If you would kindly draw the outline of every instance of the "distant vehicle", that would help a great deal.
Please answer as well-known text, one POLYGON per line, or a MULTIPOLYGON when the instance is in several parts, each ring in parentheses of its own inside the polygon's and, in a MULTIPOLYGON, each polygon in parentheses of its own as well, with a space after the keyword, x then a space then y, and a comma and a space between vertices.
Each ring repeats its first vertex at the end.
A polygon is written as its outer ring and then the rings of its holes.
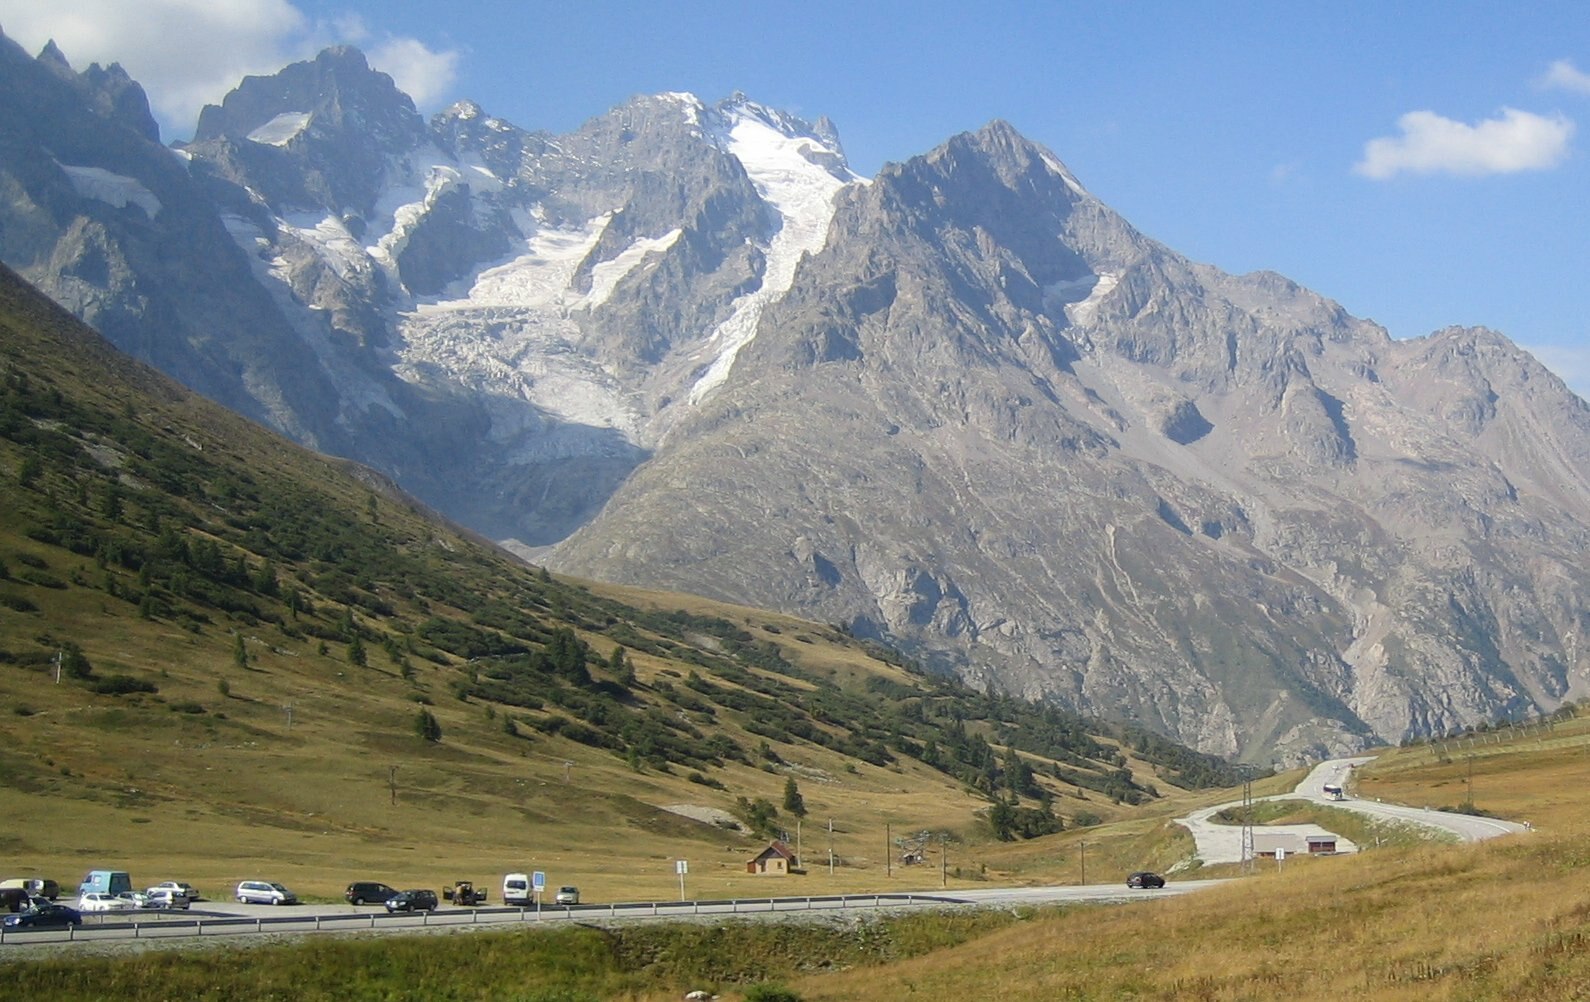
POLYGON ((148 888, 146 893, 153 895, 157 891, 170 891, 174 895, 180 895, 190 902, 202 900, 201 896, 192 885, 185 882, 167 880, 148 888))
POLYGON ((115 896, 130 903, 133 908, 138 909, 156 907, 150 903, 150 899, 148 894, 144 892, 134 891, 129 890, 120 893, 115 896))
POLYGON ((134 889, 129 875, 126 871, 92 870, 85 875, 78 888, 78 894, 93 892, 114 895, 134 889))
POLYGON ((363 881, 350 883, 345 892, 345 900, 354 905, 374 904, 386 902, 398 893, 396 889, 382 882, 363 881))
POLYGON ((151 908, 187 910, 190 906, 191 899, 181 892, 168 887, 155 887, 146 892, 147 903, 145 907, 151 908))
POLYGON ((504 876, 502 888, 502 897, 505 905, 522 907, 532 904, 534 900, 534 891, 530 876, 524 873, 510 873, 504 876))
POLYGON ((456 905, 463 905, 467 906, 484 904, 487 900, 487 892, 484 888, 476 889, 471 881, 461 880, 455 882, 452 886, 443 889, 443 899, 451 901, 456 905))
POLYGON ((1166 885, 1164 878, 1156 873, 1145 871, 1138 871, 1130 874, 1127 879, 1126 884, 1129 888, 1162 888, 1166 885))
POLYGON ((40 897, 53 901, 59 897, 59 886, 57 882, 50 879, 34 878, 12 878, 0 881, 0 890, 6 890, 19 889, 25 891, 29 896, 40 897))
POLYGON ((8 929, 34 927, 39 928, 80 926, 82 922, 81 914, 75 909, 64 905, 47 903, 41 906, 15 914, 11 914, 3 916, 3 926, 8 929))
POLYGON ((433 891, 426 889, 412 889, 396 893, 384 903, 388 913, 423 911, 432 912, 438 908, 437 894, 433 891))
POLYGON ((298 898, 281 883, 255 880, 246 880, 237 884, 236 897, 239 903, 248 903, 277 905, 298 904, 298 898))
POLYGON ((79 896, 76 907, 81 912, 109 912, 134 910, 137 906, 130 900, 109 893, 89 891, 84 893, 79 896))
POLYGON ((566 886, 561 886, 555 894, 554 902, 558 905, 576 905, 580 903, 580 895, 578 887, 570 885, 566 886))
POLYGON ((1323 786, 1323 794, 1327 799, 1335 801, 1343 801, 1347 799, 1342 786, 1331 784, 1327 784, 1323 786))

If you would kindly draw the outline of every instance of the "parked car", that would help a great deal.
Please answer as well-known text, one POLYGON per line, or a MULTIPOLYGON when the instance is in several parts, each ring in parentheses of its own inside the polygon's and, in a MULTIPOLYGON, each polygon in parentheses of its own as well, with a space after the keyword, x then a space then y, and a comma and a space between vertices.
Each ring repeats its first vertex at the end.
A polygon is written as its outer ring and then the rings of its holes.
POLYGON ((144 907, 164 909, 188 909, 191 903, 189 898, 181 892, 168 887, 154 887, 147 892, 147 903, 144 907))
POLYGON ((580 903, 580 896, 578 886, 561 886, 556 893, 554 899, 554 903, 558 905, 576 905, 580 903))
POLYGON ((30 897, 42 897, 54 902, 59 896, 59 886, 56 881, 44 878, 10 878, 0 882, 0 891, 15 890, 22 890, 30 897))
POLYGON ((358 905, 384 903, 399 893, 396 889, 384 883, 369 881, 349 883, 345 893, 345 900, 354 905, 358 905))
POLYGON ((83 923, 79 911, 71 907, 46 902, 42 905, 16 914, 8 914, 3 917, 4 928, 47 927, 60 927, 79 926, 83 923))
POLYGON ((121 892, 115 896, 130 903, 133 908, 140 909, 155 907, 150 901, 148 894, 144 892, 134 891, 129 890, 121 892))
POLYGON ((237 884, 236 897, 239 903, 271 904, 275 905, 298 904, 298 897, 280 883, 255 880, 246 880, 237 884))
POLYGON ((109 912, 134 910, 137 906, 133 902, 119 896, 103 892, 95 892, 91 891, 80 894, 76 907, 79 912, 109 912))
POLYGON ((422 889, 412 889, 396 893, 384 903, 388 913, 421 911, 432 912, 438 908, 438 899, 434 890, 422 889))
POLYGON ((1164 878, 1156 873, 1145 871, 1138 871, 1130 874, 1127 879, 1126 884, 1129 888, 1162 888, 1166 885, 1164 878))
POLYGON ((154 895, 156 891, 166 890, 183 897, 189 902, 199 901, 203 898, 192 885, 185 882, 167 880, 159 883, 147 889, 147 893, 154 895))

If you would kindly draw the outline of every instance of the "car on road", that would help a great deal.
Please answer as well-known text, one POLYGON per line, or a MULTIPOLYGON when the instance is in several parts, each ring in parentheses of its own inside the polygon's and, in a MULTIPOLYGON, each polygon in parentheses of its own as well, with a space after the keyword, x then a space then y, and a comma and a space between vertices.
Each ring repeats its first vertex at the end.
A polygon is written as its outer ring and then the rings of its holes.
POLYGON ((146 892, 132 891, 123 891, 116 895, 123 900, 130 902, 131 906, 136 909, 142 909, 156 907, 150 900, 149 896, 146 892))
POLYGON ((156 887, 151 889, 146 893, 147 902, 145 907, 163 909, 180 909, 185 910, 190 907, 191 899, 180 892, 168 887, 156 887))
POLYGON ((279 905, 298 904, 298 898, 281 883, 257 880, 246 880, 238 883, 235 894, 239 903, 246 903, 279 905))
POLYGON ((558 905, 576 905, 580 903, 580 893, 577 886, 568 885, 559 887, 554 898, 554 903, 558 905))
POLYGON ((426 889, 412 889, 396 893, 384 903, 388 913, 423 911, 434 912, 438 906, 438 899, 435 891, 426 889))
POLYGON ((158 891, 170 891, 172 896, 180 896, 191 902, 203 900, 194 886, 185 882, 167 880, 149 887, 146 892, 152 896, 158 891))
POLYGON ((80 912, 72 907, 45 902, 46 903, 22 912, 4 916, 3 924, 6 929, 32 927, 36 928, 81 926, 82 920, 80 912))
POLYGON ((137 907, 133 902, 119 896, 103 892, 84 892, 79 897, 76 907, 79 912, 108 912, 133 910, 137 907))
POLYGON ((1162 888, 1166 885, 1164 878, 1156 873, 1145 871, 1138 871, 1130 874, 1127 879, 1126 884, 1129 888, 1162 888))
POLYGON ((350 904, 357 905, 384 903, 399 893, 396 889, 382 882, 366 881, 350 883, 345 892, 345 898, 350 904))

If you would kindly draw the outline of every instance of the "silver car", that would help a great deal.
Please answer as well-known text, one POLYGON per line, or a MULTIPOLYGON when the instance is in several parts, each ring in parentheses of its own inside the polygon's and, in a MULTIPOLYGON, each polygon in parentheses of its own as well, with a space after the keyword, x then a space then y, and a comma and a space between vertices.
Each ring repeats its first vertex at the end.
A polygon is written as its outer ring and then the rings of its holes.
POLYGON ((254 880, 246 880, 239 883, 236 890, 236 897, 239 903, 246 903, 280 905, 297 904, 299 899, 293 893, 280 883, 254 880))

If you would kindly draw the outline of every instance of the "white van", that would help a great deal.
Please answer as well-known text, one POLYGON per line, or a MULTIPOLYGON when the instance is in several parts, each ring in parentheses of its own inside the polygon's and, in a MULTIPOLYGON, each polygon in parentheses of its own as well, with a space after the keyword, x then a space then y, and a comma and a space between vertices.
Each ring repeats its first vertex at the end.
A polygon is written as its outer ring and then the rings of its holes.
POLYGON ((502 888, 502 899, 505 905, 525 907, 534 903, 534 889, 529 875, 525 873, 509 873, 504 878, 502 888))

